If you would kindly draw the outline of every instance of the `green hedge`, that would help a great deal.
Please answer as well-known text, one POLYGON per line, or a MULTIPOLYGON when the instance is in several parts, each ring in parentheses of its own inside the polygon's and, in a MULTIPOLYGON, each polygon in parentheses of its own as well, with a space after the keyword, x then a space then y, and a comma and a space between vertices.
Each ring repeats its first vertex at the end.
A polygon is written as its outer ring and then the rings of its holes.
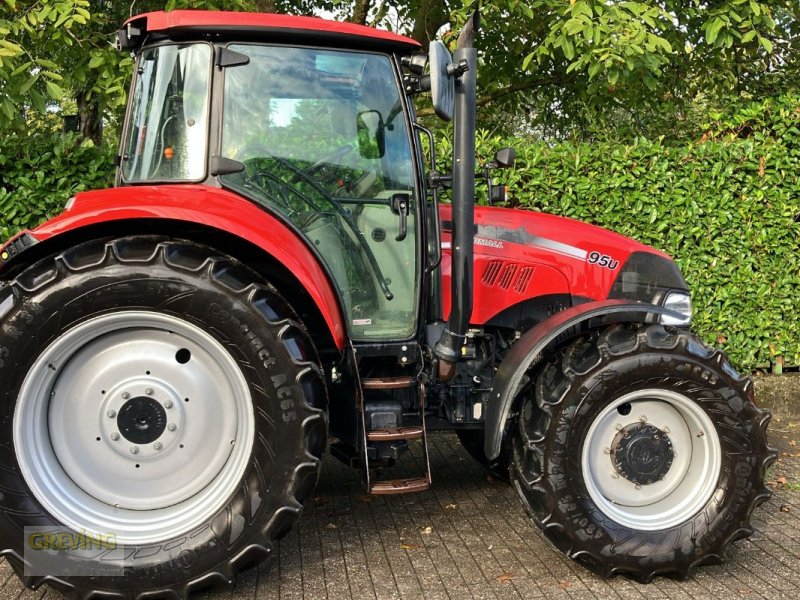
POLYGON ((96 147, 90 142, 82 142, 76 134, 39 133, 28 136, 0 132, 0 239, 4 240, 21 229, 34 227, 51 216, 60 212, 69 198, 81 191, 110 186, 113 181, 113 171, 114 149, 96 147))
MULTIPOLYGON (((739 368, 747 370, 784 360, 787 365, 800 365, 800 319, 795 318, 795 306, 800 303, 800 97, 792 96, 747 106, 727 115, 721 115, 696 142, 680 145, 644 140, 623 144, 607 141, 588 143, 550 143, 479 136, 479 154, 485 161, 502 145, 513 145, 519 154, 516 169, 496 174, 510 185, 513 204, 585 220, 621 232, 667 252, 676 258, 693 292, 696 331, 709 342, 725 349, 739 368)), ((21 228, 31 227, 60 210, 68 198, 79 191, 111 184, 113 151, 81 143, 74 137, 47 134, 24 139, 9 137, 0 139, 0 239, 21 228)), ((448 149, 443 143, 439 156, 446 156, 448 149)))
POLYGON ((729 117, 721 116, 697 142, 676 146, 642 139, 625 145, 609 142, 587 143, 531 143, 520 140, 481 137, 478 152, 485 161, 500 146, 513 145, 519 154, 514 170, 496 175, 510 186, 511 204, 585 220, 619 232, 667 252, 675 258, 691 287, 695 312, 694 328, 705 340, 726 350, 739 368, 749 370, 770 364, 800 365, 800 319, 796 318, 800 297, 800 97, 794 96, 747 106, 729 117))

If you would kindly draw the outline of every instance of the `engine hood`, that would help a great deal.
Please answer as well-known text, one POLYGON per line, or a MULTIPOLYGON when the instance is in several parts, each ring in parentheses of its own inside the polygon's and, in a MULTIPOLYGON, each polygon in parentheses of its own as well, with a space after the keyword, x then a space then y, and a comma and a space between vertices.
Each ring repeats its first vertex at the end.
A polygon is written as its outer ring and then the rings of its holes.
MULTIPOLYGON (((471 322, 476 325, 488 323, 509 309, 527 311, 536 304, 535 299, 543 299, 535 309, 551 314, 574 304, 608 298, 622 298, 652 302, 659 301, 659 290, 686 289, 686 285, 677 267, 667 254, 614 232, 586 223, 563 217, 526 210, 479 206, 475 208, 475 298, 471 322)), ((442 263, 444 315, 448 315, 450 303, 451 210, 449 205, 441 205, 443 259, 442 263)))

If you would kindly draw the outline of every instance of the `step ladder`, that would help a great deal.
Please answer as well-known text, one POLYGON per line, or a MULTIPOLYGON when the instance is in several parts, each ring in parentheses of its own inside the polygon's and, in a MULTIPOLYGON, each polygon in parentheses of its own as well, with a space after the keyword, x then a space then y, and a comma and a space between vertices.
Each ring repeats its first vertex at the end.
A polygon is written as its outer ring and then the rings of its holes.
POLYGON ((425 393, 424 384, 415 377, 407 376, 397 377, 361 378, 356 369, 357 385, 361 432, 360 458, 368 493, 378 495, 413 493, 427 490, 431 484, 431 479, 425 420, 425 393), (376 390, 380 391, 416 388, 420 425, 378 429, 367 429, 367 423, 365 391, 376 390), (418 441, 422 444, 424 474, 414 477, 373 481, 369 459, 368 447, 370 443, 405 441, 418 441))

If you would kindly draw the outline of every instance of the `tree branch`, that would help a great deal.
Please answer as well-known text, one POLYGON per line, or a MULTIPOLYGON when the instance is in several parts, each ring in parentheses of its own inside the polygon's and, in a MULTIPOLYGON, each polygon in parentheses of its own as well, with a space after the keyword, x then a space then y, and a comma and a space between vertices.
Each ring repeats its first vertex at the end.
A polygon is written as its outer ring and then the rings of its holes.
POLYGON ((411 37, 421 43, 424 49, 428 48, 430 43, 434 38, 439 28, 448 23, 450 18, 450 14, 449 9, 445 0, 421 0, 415 15, 413 29, 410 35, 411 37))
POLYGON ((362 25, 366 25, 369 11, 372 6, 372 0, 355 0, 351 17, 347 20, 351 22, 362 25))
MULTIPOLYGON (((482 106, 490 104, 509 95, 549 85, 562 85, 572 78, 565 78, 553 76, 536 79, 529 79, 525 81, 509 85, 498 89, 477 98, 476 103, 477 106, 482 106)), ((417 116, 430 116, 434 114, 433 108, 424 108, 417 111, 417 116)))
POLYGON ((549 85, 563 85, 571 78, 552 76, 538 79, 530 79, 501 88, 490 93, 479 97, 476 102, 477 106, 484 106, 509 95, 549 85))

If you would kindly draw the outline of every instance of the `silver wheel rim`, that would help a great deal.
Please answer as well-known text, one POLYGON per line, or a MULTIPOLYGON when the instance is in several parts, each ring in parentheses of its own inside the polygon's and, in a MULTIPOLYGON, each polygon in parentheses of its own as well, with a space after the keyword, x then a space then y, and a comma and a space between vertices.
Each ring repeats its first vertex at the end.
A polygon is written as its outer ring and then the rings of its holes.
POLYGON ((598 508, 608 517, 620 524, 633 529, 650 531, 670 528, 686 521, 698 513, 711 498, 717 485, 721 466, 721 449, 718 435, 711 420, 699 405, 684 395, 669 390, 657 389, 646 389, 624 395, 608 405, 593 421, 588 430, 582 452, 583 474, 588 493, 598 508), (639 423, 653 425, 668 436, 674 453, 670 466, 661 480, 648 484, 637 484, 623 476, 617 468, 611 454, 612 446, 620 431, 639 423), (627 404, 631 410, 627 415, 621 414, 620 407, 627 413, 627 404))
POLYGON ((119 544, 144 544, 171 539, 209 521, 234 492, 248 464, 254 438, 254 418, 249 387, 231 353, 206 332, 183 319, 146 311, 123 311, 91 319, 70 329, 43 351, 28 373, 20 391, 13 424, 15 452, 23 475, 36 498, 55 519, 76 530, 105 535, 114 534, 119 544))

